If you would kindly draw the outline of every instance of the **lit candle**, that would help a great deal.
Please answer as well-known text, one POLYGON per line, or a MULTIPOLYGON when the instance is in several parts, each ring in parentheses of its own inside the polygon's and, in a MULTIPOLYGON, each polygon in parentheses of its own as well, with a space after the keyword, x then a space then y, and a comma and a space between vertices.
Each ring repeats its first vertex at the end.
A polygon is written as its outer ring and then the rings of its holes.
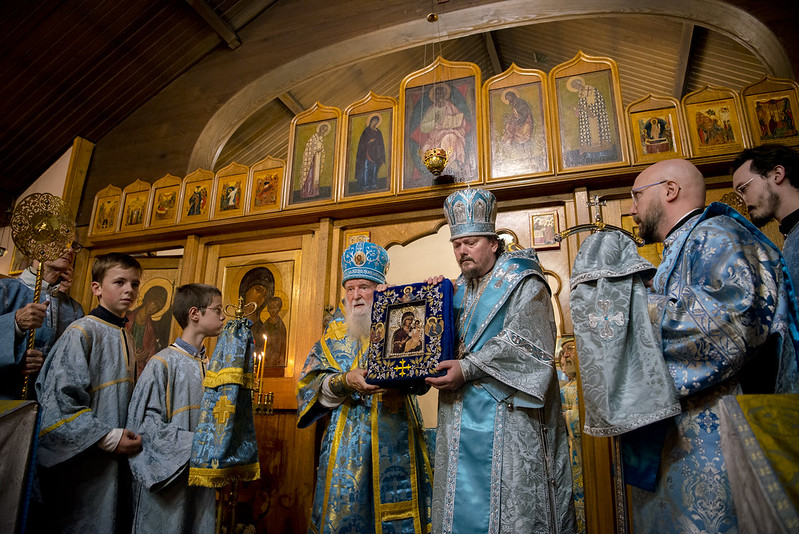
MULTIPOLYGON (((255 354, 255 370, 254 368, 253 373, 255 380, 255 391, 261 391, 261 381, 258 372, 261 367, 261 354, 257 352, 255 354)), ((258 398, 256 395, 256 399, 258 398)))
POLYGON ((258 390, 258 400, 260 403, 260 396, 262 389, 262 374, 261 376, 263 361, 263 353, 256 353, 256 378, 258 390))

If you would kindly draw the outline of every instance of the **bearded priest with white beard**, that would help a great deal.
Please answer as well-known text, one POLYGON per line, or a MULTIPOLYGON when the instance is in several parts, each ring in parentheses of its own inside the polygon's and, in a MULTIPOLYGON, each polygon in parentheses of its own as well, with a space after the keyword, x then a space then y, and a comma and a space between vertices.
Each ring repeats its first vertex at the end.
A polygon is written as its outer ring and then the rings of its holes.
POLYGON ((430 531, 430 516, 432 471, 420 424, 421 418, 415 396, 398 390, 388 390, 366 383, 365 359, 368 352, 374 290, 383 289, 389 264, 388 254, 382 247, 368 242, 359 242, 348 247, 341 258, 345 297, 321 339, 307 357, 298 385, 299 428, 305 428, 325 415, 332 414, 322 442, 309 532, 321 533, 334 532, 375 533, 379 523, 382 531, 422 534, 430 531))

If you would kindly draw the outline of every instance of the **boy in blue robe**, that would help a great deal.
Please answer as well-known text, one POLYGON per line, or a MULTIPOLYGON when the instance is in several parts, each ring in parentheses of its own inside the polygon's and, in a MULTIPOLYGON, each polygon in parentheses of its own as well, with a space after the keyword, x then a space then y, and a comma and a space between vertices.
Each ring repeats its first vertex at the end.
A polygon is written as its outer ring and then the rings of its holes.
POLYGON ((92 290, 100 305, 87 316, 71 324, 52 348, 35 386, 41 405, 40 445, 38 452, 43 503, 47 515, 38 518, 42 525, 55 532, 125 532, 130 528, 128 456, 141 450, 141 437, 126 428, 127 409, 134 383, 132 350, 124 330, 126 312, 135 304, 140 284, 141 267, 137 260, 125 254, 111 253, 98 256, 92 269, 92 290))
POLYGON ((183 332, 172 344, 155 355, 148 362, 135 387, 128 411, 128 426, 142 436, 143 451, 129 459, 133 479, 133 533, 161 533, 168 524, 169 532, 212 533, 215 527, 215 490, 211 488, 188 486, 188 468, 194 432, 199 422, 205 372, 205 349, 202 343, 206 337, 219 335, 224 324, 221 290, 211 285, 201 284, 187 284, 176 289, 172 311, 183 332))

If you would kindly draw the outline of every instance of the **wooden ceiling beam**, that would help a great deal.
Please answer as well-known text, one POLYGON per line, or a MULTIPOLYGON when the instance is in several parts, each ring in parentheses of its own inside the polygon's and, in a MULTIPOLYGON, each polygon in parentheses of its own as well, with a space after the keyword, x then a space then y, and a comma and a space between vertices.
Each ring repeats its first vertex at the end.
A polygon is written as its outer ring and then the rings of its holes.
POLYGON ((234 50, 241 45, 241 40, 235 31, 208 6, 204 0, 186 0, 187 4, 223 39, 231 50, 234 50))
POLYGON ((284 104, 292 114, 296 115, 308 109, 290 92, 286 92, 278 96, 278 100, 284 104))
POLYGON ((505 71, 498 47, 495 40, 493 31, 482 33, 491 64, 494 70, 494 74, 498 74, 505 71))
POLYGON ((696 27, 694 23, 683 23, 680 45, 680 49, 678 53, 672 96, 678 100, 680 100, 684 94, 687 82, 689 70, 693 59, 694 49, 694 38, 696 27))

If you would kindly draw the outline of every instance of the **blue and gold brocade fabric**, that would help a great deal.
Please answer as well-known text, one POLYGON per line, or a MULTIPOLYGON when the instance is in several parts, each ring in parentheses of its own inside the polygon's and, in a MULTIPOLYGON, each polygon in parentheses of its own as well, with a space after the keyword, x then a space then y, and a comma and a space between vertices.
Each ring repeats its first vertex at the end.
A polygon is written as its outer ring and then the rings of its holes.
POLYGON ((299 428, 304 428, 330 413, 330 420, 322 440, 309 533, 359 532, 363 534, 389 532, 421 534, 430 532, 430 519, 432 468, 427 447, 423 437, 420 413, 414 395, 393 394, 361 395, 355 392, 332 410, 321 405, 319 397, 323 381, 327 376, 359 367, 368 347, 368 339, 354 340, 347 336, 347 326, 343 311, 340 307, 322 337, 307 358, 298 385, 299 428))
POLYGON ((221 487, 235 481, 246 481, 258 479, 260 475, 258 452, 253 419, 251 390, 254 384, 253 337, 250 329, 251 321, 247 319, 233 319, 228 322, 219 337, 204 380, 205 389, 202 400, 200 420, 194 434, 189 474, 189 484, 210 487, 221 487))

